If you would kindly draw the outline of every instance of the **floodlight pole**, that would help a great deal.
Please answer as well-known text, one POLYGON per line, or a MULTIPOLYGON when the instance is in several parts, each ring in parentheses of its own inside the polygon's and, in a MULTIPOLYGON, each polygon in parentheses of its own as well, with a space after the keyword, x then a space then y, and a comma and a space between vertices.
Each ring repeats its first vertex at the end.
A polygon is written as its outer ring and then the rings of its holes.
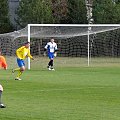
MULTIPOLYGON (((30 24, 28 24, 28 42, 30 42, 30 24)), ((28 56, 28 70, 30 70, 30 58, 28 56)), ((30 50, 30 47, 29 48, 30 50)))
POLYGON ((90 36, 91 28, 90 24, 93 24, 92 12, 92 8, 93 0, 85 0, 85 1, 87 12, 86 16, 88 21, 89 26, 88 27, 88 67, 90 64, 90 44, 89 46, 90 42, 90 36))

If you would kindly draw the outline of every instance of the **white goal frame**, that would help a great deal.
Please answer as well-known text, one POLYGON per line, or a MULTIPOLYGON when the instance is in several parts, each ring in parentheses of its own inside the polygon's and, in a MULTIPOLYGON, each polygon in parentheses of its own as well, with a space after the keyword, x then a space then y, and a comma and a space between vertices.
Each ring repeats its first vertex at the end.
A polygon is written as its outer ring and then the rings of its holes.
MULTIPOLYGON (((106 27, 113 26, 117 26, 115 27, 119 26, 120 28, 120 24, 28 24, 28 42, 30 42, 30 29, 32 25, 32 27, 36 26, 34 27, 45 26, 49 26, 47 27, 52 26, 64 26, 69 27, 67 26, 80 27, 88 27, 87 35, 88 49, 87 47, 88 51, 87 54, 88 52, 87 61, 87 65, 90 66, 90 50, 89 52, 90 48, 89 44, 90 40, 90 36, 89 38, 90 35, 91 27, 95 26, 99 27, 100 26, 106 27)), ((30 59, 28 56, 28 70, 30 70, 30 59)))

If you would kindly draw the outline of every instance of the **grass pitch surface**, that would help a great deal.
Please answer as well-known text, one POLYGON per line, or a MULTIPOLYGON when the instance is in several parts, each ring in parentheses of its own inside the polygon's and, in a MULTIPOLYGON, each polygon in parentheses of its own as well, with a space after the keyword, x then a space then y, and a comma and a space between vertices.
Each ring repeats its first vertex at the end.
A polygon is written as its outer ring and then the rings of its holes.
POLYGON ((0 83, 4 86, 4 90, 2 98, 3 102, 7 107, 4 109, 0 109, 0 120, 120 120, 120 67, 65 67, 56 68, 56 71, 48 71, 45 69, 25 71, 22 76, 22 81, 15 81, 14 79, 16 72, 13 76, 10 70, 5 71, 3 70, 0 71, 0 83))

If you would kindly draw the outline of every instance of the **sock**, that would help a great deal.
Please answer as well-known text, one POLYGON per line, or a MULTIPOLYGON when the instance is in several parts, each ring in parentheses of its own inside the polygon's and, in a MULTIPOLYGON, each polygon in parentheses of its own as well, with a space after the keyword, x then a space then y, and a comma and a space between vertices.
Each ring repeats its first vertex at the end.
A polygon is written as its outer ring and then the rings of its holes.
POLYGON ((21 76, 22 72, 23 71, 19 70, 17 76, 19 78, 21 76))
POLYGON ((14 71, 19 71, 20 69, 21 68, 18 68, 14 69, 14 71))
POLYGON ((49 60, 48 67, 50 66, 50 62, 49 60))
POLYGON ((51 66, 51 61, 52 63, 51 59, 48 64, 48 66, 51 66))
POLYGON ((53 60, 51 60, 51 66, 53 69, 53 60))
POLYGON ((0 89, 0 104, 2 104, 1 100, 2 92, 0 89))

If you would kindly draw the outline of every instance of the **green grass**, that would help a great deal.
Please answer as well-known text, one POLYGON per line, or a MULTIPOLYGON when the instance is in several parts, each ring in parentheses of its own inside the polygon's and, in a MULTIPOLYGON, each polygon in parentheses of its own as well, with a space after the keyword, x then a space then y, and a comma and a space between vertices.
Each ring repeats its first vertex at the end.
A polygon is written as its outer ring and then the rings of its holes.
POLYGON ((16 74, 12 75, 10 70, 5 71, 1 70, 0 73, 0 83, 4 86, 4 90, 2 98, 4 103, 7 107, 4 109, 0 109, 0 120, 120 120, 120 67, 64 67, 59 67, 54 71, 48 71, 42 67, 40 70, 35 70, 25 71, 22 76, 22 81, 15 81, 14 78, 16 74))

